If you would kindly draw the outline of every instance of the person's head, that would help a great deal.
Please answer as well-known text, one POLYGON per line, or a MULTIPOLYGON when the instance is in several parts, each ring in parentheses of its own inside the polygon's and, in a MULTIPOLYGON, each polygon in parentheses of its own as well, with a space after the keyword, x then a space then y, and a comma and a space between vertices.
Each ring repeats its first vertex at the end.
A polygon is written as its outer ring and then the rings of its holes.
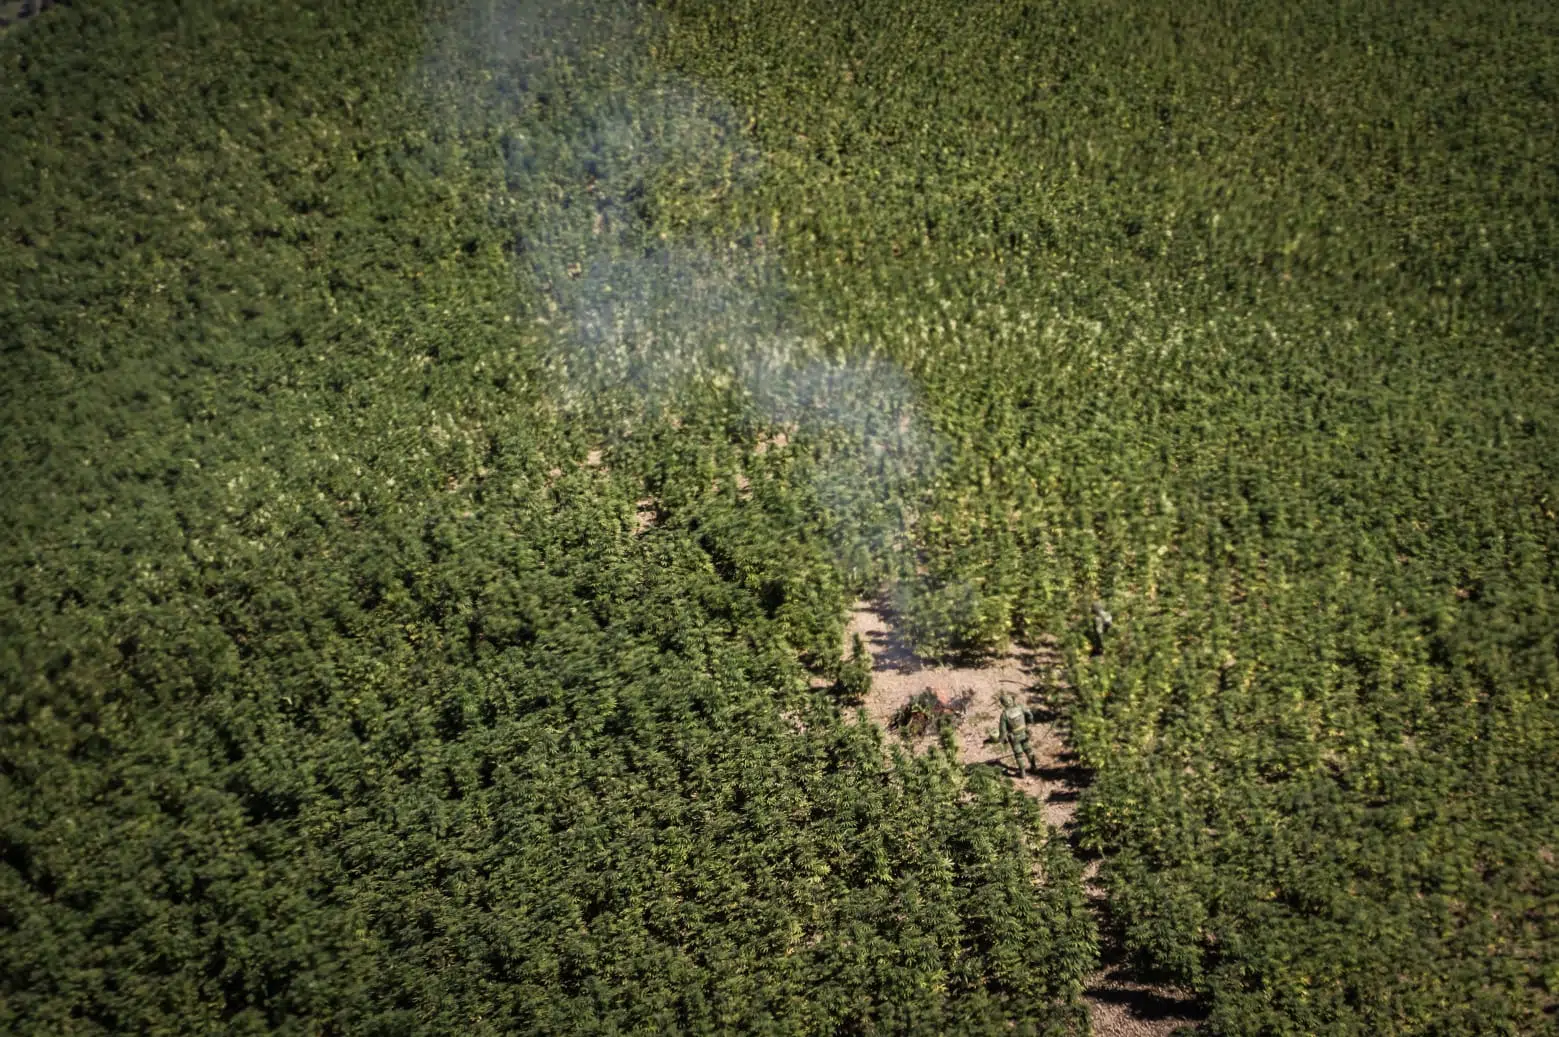
POLYGON ((1009 708, 1015 704, 1015 699, 1013 695, 1010 691, 1002 691, 999 697, 999 701, 1003 707, 1009 708))

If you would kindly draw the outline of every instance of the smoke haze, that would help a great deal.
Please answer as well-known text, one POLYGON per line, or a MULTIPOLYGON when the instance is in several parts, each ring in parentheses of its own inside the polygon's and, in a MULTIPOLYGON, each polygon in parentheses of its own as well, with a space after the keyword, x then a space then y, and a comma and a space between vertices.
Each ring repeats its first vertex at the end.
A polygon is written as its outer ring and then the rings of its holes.
POLYGON ((888 363, 825 347, 789 301, 780 250, 755 228, 670 234, 656 206, 668 198, 717 198, 756 187, 762 175, 761 158, 739 112, 704 88, 654 67, 647 53, 656 33, 655 13, 626 2, 552 4, 477 0, 445 27, 423 73, 460 86, 451 118, 497 138, 503 151, 508 200, 523 213, 517 268, 539 291, 554 339, 549 362, 554 392, 574 414, 596 413, 603 398, 623 399, 643 414, 665 413, 693 386, 738 392, 764 425, 790 429, 820 452, 812 488, 846 555, 880 557, 907 519, 892 503, 930 475, 935 455, 910 377, 888 363))

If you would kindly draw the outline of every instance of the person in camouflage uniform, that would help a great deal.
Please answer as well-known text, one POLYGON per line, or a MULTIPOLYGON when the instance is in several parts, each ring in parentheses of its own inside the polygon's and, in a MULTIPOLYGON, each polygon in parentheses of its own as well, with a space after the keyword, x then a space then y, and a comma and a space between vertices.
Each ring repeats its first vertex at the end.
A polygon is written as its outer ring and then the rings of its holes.
POLYGON ((1028 724, 1035 719, 1031 711, 1018 704, 1012 692, 1002 692, 1000 702, 1003 707, 999 722, 998 739, 1007 743, 1020 776, 1023 772, 1022 759, 1027 758, 1031 773, 1038 773, 1037 759, 1028 730, 1028 724))
POLYGON ((1095 600, 1091 605, 1092 621, 1091 635, 1092 655, 1100 655, 1103 651, 1105 638, 1113 626, 1113 617, 1106 609, 1102 602, 1095 600))

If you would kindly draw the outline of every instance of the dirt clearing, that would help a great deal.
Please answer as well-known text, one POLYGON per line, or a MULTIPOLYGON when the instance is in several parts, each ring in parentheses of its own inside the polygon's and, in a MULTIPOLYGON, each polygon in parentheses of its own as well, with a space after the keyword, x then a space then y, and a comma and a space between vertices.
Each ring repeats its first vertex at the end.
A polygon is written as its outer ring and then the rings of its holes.
MULTIPOLYGON (((846 645, 858 634, 872 656, 871 687, 861 703, 867 717, 895 741, 900 736, 889 728, 895 716, 916 697, 929 689, 942 703, 957 703, 963 714, 953 731, 960 760, 965 763, 1000 766, 1018 788, 1040 801, 1045 819, 1075 844, 1074 818, 1078 797, 1089 778, 1065 743, 1045 690, 1065 686, 1060 654, 1042 639, 1039 649, 1016 647, 1005 656, 978 667, 926 666, 913 654, 893 630, 887 610, 876 603, 856 602, 846 630, 846 645), (1010 691, 1041 720, 1029 727, 1039 773, 1018 775, 1008 746, 985 740, 996 732, 1002 691, 1010 691)), ((1138 980, 1106 940, 1103 968, 1092 976, 1085 992, 1094 1034, 1104 1037, 1166 1037, 1181 1028, 1194 1027, 1201 1014, 1192 997, 1181 991, 1138 980)), ((1095 880, 1099 861, 1085 860, 1085 887, 1097 913, 1105 910, 1104 893, 1095 880)), ((934 725, 927 733, 909 739, 909 748, 918 754, 937 743, 934 725)))

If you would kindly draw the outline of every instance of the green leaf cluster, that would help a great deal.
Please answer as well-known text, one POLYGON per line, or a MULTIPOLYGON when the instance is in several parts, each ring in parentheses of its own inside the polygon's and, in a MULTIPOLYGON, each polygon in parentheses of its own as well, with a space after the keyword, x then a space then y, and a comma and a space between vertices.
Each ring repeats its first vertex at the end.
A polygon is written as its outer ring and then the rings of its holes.
POLYGON ((981 3, 725 4, 671 0, 670 65, 718 86, 745 114, 766 162, 750 191, 701 209, 705 226, 764 228, 781 242, 797 295, 827 338, 910 374, 935 456, 905 502, 911 557, 894 561, 904 628, 928 655, 997 652, 1011 639, 1061 648, 1068 666, 1051 693, 1094 780, 1079 810, 1083 841, 1103 853, 1114 935, 1143 965, 1202 994, 1214 1033, 1531 1033, 1552 1026, 1555 1003, 1546 964, 1559 938, 1556 593, 1555 209, 1554 12, 1540 4, 981 3), (1117 620, 1097 659, 1085 652, 1089 605, 1103 598, 1117 620))
MULTIPOLYGON (((851 574, 835 561, 853 538, 834 521, 877 522, 826 476, 874 462, 862 422, 820 408, 782 440, 789 407, 827 403, 804 359, 785 356, 773 383, 691 363, 715 348, 704 322, 686 317, 689 362, 666 377, 650 352, 626 376, 600 323, 602 292, 570 294, 562 283, 614 287, 633 249, 666 233, 695 255, 709 243, 628 198, 641 171, 663 196, 709 183, 703 144, 633 157, 677 107, 624 89, 651 76, 631 33, 591 5, 537 11, 364 3, 79 4, 0 46, 0 223, 0 330, 11 372, 0 391, 6 532, 0 547, 0 1029, 25 1033, 1081 1032, 1080 993, 1098 946, 1076 863, 1026 800, 950 756, 890 759, 870 725, 846 725, 811 678, 836 672, 851 574), (471 30, 518 16, 501 77, 460 50, 499 37, 471 30), (591 214, 591 178, 622 195, 591 214)), ((681 285, 692 315, 722 312, 691 279, 695 261, 644 285, 643 300, 681 285)))

